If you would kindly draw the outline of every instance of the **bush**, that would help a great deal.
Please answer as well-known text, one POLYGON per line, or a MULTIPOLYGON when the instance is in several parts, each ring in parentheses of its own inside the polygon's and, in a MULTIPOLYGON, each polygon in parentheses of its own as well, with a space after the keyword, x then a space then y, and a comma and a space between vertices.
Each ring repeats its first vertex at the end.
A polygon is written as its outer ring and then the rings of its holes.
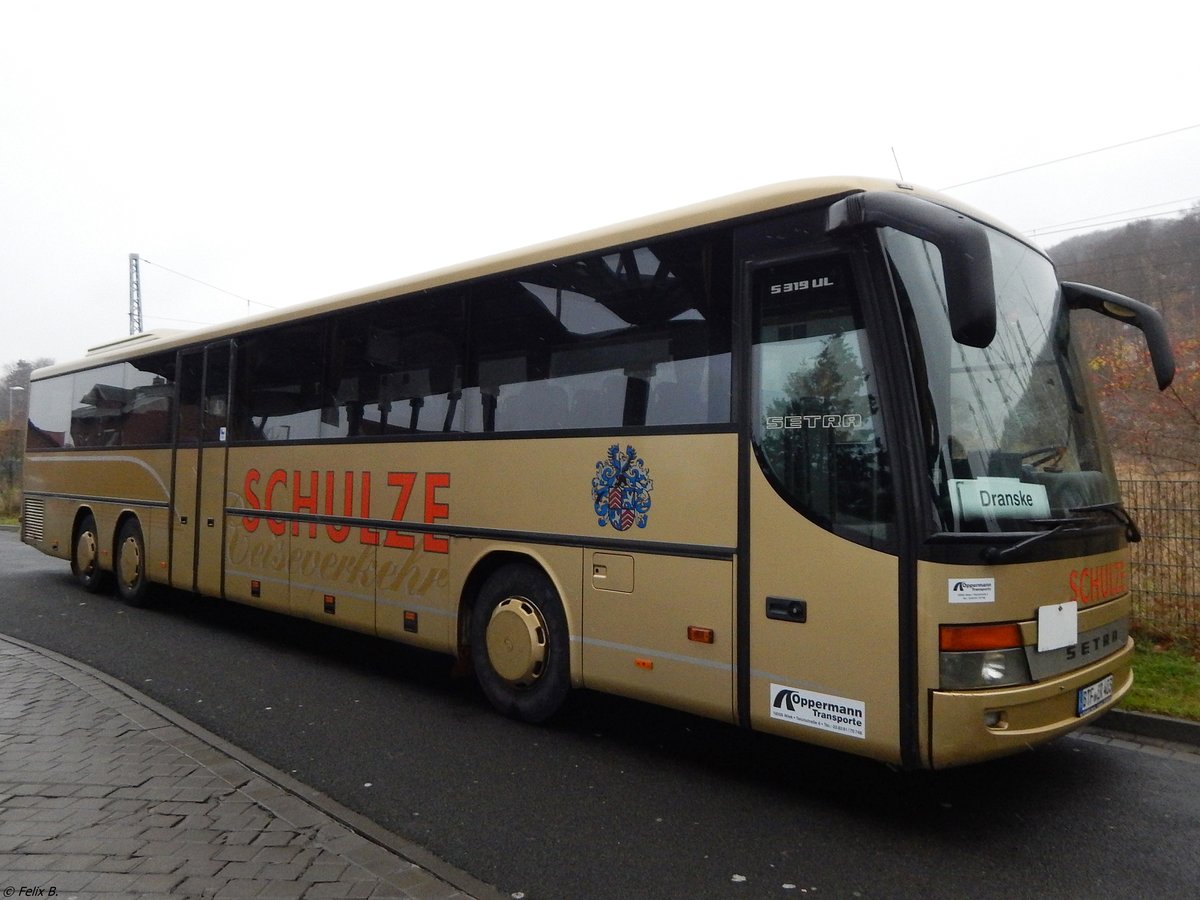
POLYGON ((0 489, 0 521, 5 523, 15 521, 20 512, 21 506, 21 492, 19 487, 5 487, 0 489))

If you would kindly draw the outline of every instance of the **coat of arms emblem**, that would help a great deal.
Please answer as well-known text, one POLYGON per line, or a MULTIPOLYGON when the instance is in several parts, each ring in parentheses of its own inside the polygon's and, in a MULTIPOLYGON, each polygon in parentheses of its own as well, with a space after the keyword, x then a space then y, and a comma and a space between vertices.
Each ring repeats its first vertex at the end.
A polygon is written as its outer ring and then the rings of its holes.
POLYGON ((651 502, 650 493, 654 486, 643 459, 639 458, 634 447, 628 445, 623 452, 617 443, 608 448, 605 458, 596 463, 596 474, 592 482, 592 491, 595 511, 599 526, 611 525, 617 531, 626 531, 635 525, 640 528, 646 528, 651 502))

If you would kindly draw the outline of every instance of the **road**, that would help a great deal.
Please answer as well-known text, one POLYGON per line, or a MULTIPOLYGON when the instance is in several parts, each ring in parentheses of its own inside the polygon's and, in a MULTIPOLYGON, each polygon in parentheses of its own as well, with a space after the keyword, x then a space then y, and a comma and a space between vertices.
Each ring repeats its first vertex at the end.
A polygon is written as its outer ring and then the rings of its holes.
POLYGON ((1194 896, 1197 889, 1196 847, 1200 847, 1200 756, 1188 759, 1071 737, 1017 758, 943 773, 895 773, 884 766, 628 701, 583 693, 550 725, 526 726, 496 716, 471 681, 453 677, 446 658, 222 602, 169 591, 153 609, 130 609, 111 597, 85 594, 72 583, 67 563, 44 557, 6 531, 0 534, 0 632, 55 650, 107 672, 476 877, 527 898, 706 897, 1039 897, 1194 896))

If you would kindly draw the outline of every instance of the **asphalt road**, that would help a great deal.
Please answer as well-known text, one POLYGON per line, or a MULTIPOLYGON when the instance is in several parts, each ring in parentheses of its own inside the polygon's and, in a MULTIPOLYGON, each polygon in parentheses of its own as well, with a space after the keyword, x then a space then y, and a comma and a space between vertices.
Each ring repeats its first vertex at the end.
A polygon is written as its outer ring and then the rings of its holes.
POLYGON ((67 564, 44 556, 0 532, 0 631, 78 659, 115 676, 261 758, 501 890, 528 898, 705 897, 1194 897, 1200 880, 1200 762, 1069 738, 1020 757, 944 773, 896 773, 880 765, 632 702, 585 693, 548 726, 526 726, 497 717, 471 681, 452 677, 446 658, 225 603, 168 592, 154 609, 134 610, 109 597, 85 594, 71 582, 67 564))

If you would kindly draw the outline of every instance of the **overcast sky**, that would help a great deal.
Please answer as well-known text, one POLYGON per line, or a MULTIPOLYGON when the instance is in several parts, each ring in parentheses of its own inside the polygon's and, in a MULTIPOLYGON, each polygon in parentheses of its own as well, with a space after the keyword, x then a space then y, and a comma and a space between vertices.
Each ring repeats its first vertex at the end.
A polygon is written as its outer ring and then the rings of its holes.
POLYGON ((140 253, 146 330, 196 327, 364 286, 760 185, 818 174, 897 176, 951 193, 1051 245, 1079 224, 1188 208, 1200 199, 1200 113, 1193 14, 1177 2, 868 2, 491 2, 70 2, 0 0, 0 362, 39 357, 71 359, 95 344, 128 334, 128 254, 140 253))

